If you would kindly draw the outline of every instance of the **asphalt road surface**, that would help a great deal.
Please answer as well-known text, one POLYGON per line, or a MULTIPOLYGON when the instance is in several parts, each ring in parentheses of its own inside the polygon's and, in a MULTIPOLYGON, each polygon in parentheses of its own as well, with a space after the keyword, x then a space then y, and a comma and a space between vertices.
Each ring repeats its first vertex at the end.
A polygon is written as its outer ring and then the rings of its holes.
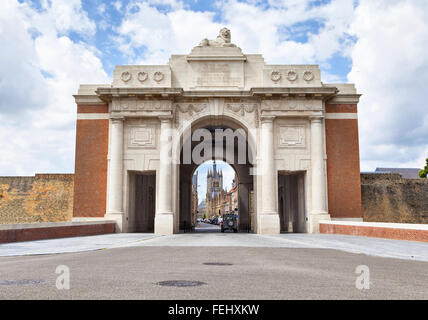
POLYGON ((200 222, 195 228, 195 232, 220 232, 221 230, 220 226, 219 225, 215 225, 207 223, 200 222))
POLYGON ((0 258, 0 299, 428 299, 428 262, 405 260, 370 256, 328 249, 306 248, 230 247, 176 247, 136 246, 74 253, 0 258), (362 290, 356 288, 356 268, 361 265, 369 267, 370 288, 362 290), (57 277, 65 275, 55 273, 59 265, 68 266, 70 273, 70 290, 56 288, 57 277), (186 287, 171 287, 158 285, 159 281, 183 280, 204 282, 200 286, 186 287), (223 263, 229 265, 208 265, 204 263, 223 263))

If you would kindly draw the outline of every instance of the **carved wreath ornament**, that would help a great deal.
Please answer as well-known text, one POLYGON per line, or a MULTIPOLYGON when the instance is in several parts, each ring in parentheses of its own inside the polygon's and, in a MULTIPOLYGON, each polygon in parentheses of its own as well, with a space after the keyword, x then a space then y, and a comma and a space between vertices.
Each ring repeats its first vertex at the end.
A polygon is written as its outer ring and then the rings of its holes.
POLYGON ((153 79, 157 82, 159 82, 163 80, 164 76, 164 74, 163 73, 158 71, 159 72, 155 72, 153 76, 153 79))
POLYGON ((147 80, 148 76, 149 75, 145 72, 139 72, 137 77, 140 82, 143 82, 147 80))
POLYGON ((187 113, 191 116, 193 115, 193 111, 194 112, 198 113, 207 108, 207 104, 203 103, 204 104, 198 103, 196 104, 177 104, 176 106, 180 111, 182 113, 187 113))
POLYGON ((271 72, 271 80, 275 82, 278 82, 281 78, 281 73, 279 71, 275 70, 271 72))
POLYGON ((306 81, 311 81, 314 77, 313 73, 310 71, 305 71, 303 75, 303 79, 306 81))
POLYGON ((293 81, 297 80, 298 75, 297 74, 295 71, 289 71, 287 74, 287 78, 289 81, 293 81))
POLYGON ((131 80, 132 76, 130 72, 126 71, 122 73, 121 76, 122 81, 127 82, 131 80))
POLYGON ((227 108, 230 110, 231 110, 236 113, 240 112, 243 117, 245 114, 245 112, 250 113, 252 113, 257 107, 257 105, 255 104, 241 104, 237 103, 235 104, 227 104, 227 108))

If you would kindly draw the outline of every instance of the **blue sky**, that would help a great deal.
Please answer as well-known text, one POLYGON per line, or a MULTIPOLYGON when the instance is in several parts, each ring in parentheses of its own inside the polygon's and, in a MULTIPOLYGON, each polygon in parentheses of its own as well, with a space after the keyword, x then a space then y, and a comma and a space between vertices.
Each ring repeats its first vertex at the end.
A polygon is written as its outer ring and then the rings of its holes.
POLYGON ((361 167, 362 171, 371 171, 378 167, 422 167, 428 154, 428 116, 425 93, 428 80, 428 6, 426 0, 222 0, 215 1, 144 0, 3 0, 0 15, 0 147, 0 175, 32 175, 37 172, 74 172, 76 108, 72 97, 81 83, 110 83, 115 65, 136 64, 166 64, 171 54, 186 54, 204 38, 215 38, 220 28, 226 26, 232 31, 232 41, 246 53, 261 53, 268 64, 319 64, 322 72, 322 81, 326 83, 352 82, 362 95, 359 105, 359 134, 361 167))

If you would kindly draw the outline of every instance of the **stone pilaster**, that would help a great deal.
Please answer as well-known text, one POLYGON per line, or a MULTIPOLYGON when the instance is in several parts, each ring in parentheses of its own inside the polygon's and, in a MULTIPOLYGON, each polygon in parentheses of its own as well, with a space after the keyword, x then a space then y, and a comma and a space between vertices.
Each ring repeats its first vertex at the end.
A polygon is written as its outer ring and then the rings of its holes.
POLYGON ((123 193, 123 127, 124 117, 115 117, 111 119, 111 137, 110 146, 109 180, 108 184, 109 188, 108 193, 108 197, 107 210, 105 218, 115 220, 120 231, 122 230, 123 208, 123 201, 122 197, 123 193))
POLYGON ((260 145, 261 149, 260 158, 260 163, 261 171, 257 174, 261 174, 262 190, 262 211, 259 215, 258 220, 258 233, 263 234, 278 234, 280 231, 280 225, 278 213, 276 206, 276 183, 277 175, 274 158, 274 149, 273 126, 274 116, 263 116, 261 120, 260 145))
POLYGON ((309 219, 308 231, 312 233, 319 232, 318 227, 320 220, 330 220, 330 217, 327 211, 326 188, 326 177, 324 161, 324 157, 323 128, 322 117, 313 117, 310 119, 311 123, 311 175, 312 177, 311 182, 312 206, 308 221, 309 219))
POLYGON ((158 210, 155 217, 155 233, 163 235, 172 234, 173 232, 173 222, 172 199, 172 163, 171 159, 172 145, 171 139, 172 133, 172 117, 168 116, 160 117, 161 124, 160 141, 160 165, 158 173, 159 174, 158 203, 158 210))

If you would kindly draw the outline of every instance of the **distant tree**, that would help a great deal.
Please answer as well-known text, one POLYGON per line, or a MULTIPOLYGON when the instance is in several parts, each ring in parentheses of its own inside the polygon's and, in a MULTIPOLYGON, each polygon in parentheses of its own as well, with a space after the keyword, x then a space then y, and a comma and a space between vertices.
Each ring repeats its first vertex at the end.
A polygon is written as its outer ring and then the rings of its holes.
POLYGON ((202 219, 206 219, 206 214, 204 213, 203 212, 202 219))
POLYGON ((424 168, 424 169, 419 171, 419 176, 422 178, 427 178, 428 172, 428 157, 426 160, 426 164, 424 168))

